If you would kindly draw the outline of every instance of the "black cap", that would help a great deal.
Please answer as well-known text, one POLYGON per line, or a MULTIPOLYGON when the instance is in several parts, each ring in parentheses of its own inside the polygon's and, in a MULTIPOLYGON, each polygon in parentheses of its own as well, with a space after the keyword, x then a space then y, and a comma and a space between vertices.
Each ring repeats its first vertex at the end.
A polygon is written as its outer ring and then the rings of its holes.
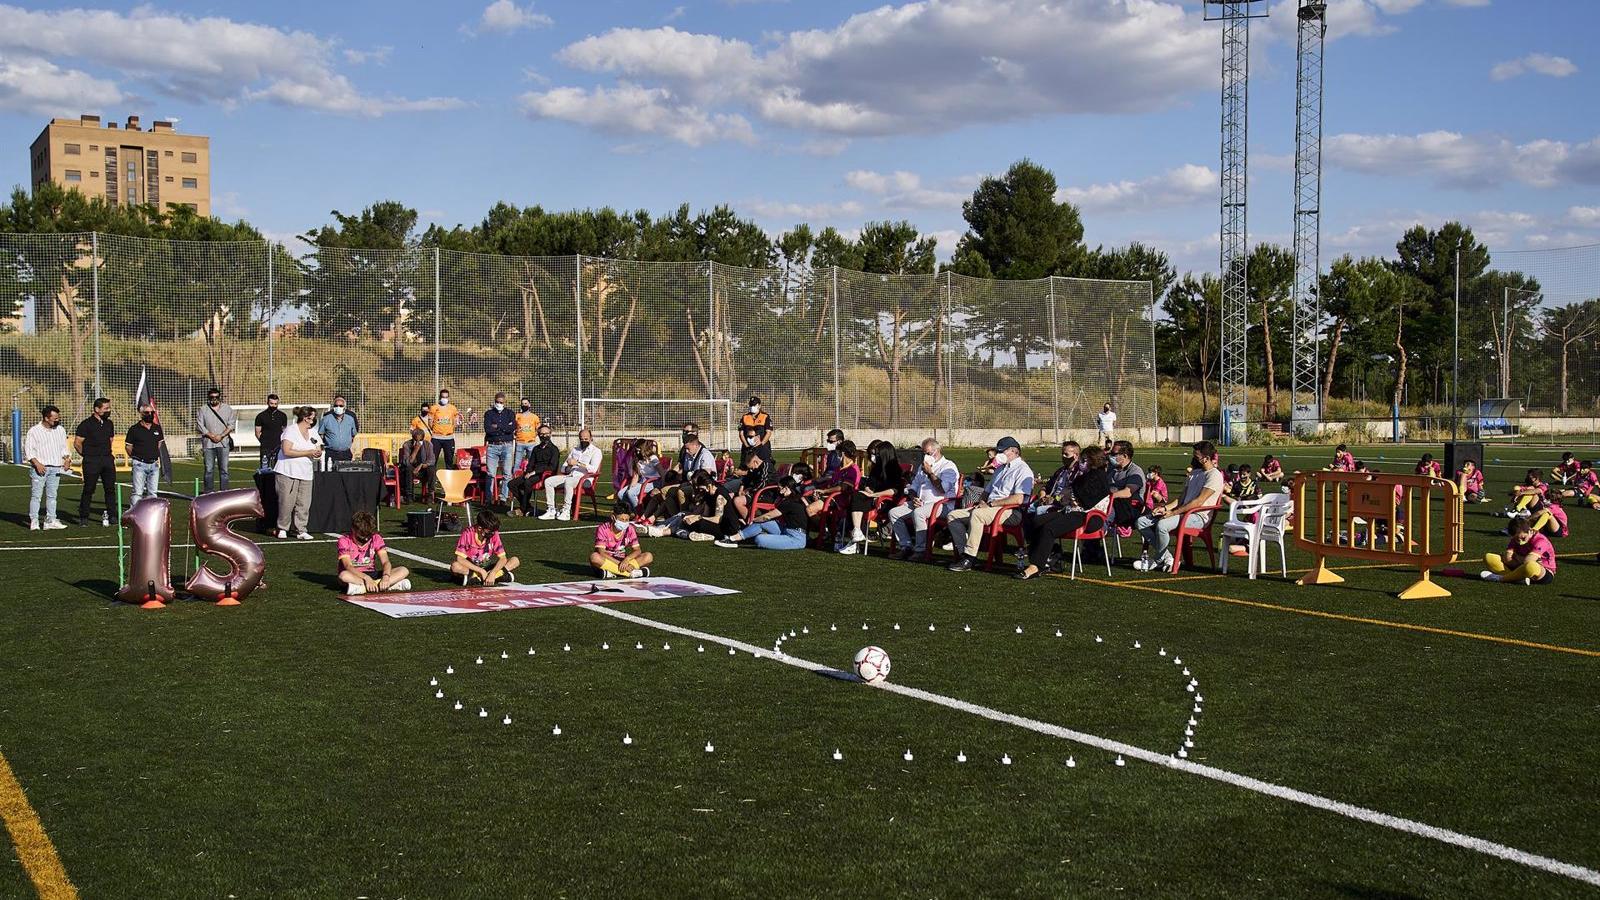
POLYGON ((1014 437, 1009 436, 1005 436, 998 441, 994 448, 997 453, 1010 449, 1017 449, 1020 453, 1021 447, 1014 437))

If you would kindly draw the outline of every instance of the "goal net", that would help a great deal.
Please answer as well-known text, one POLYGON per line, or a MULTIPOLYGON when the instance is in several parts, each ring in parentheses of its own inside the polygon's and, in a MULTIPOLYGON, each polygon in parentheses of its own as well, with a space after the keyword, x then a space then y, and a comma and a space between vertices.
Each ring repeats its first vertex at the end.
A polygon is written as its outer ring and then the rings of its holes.
POLYGON ((644 438, 656 440, 663 447, 678 447, 683 426, 692 422, 697 426, 704 444, 713 449, 730 449, 736 446, 733 402, 728 399, 683 400, 671 399, 585 397, 580 400, 580 420, 593 432, 595 443, 608 448, 613 440, 624 438, 644 438))

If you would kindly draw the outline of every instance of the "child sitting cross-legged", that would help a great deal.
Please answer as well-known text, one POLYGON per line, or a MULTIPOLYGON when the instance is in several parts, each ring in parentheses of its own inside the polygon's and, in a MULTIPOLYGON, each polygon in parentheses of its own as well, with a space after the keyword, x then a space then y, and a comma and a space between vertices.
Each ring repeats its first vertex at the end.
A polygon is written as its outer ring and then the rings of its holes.
POLYGON ((453 575, 461 575, 464 587, 475 579, 486 585, 493 585, 503 577, 509 581, 514 580, 512 574, 519 564, 518 558, 507 554, 499 533, 500 525, 498 518, 492 511, 484 510, 477 517, 473 524, 464 530, 458 540, 450 569, 453 575))
POLYGON ((593 550, 590 557, 591 565, 600 570, 605 578, 620 577, 649 577, 648 565, 654 560, 652 554, 642 549, 637 532, 631 521, 631 513, 628 508, 619 504, 613 511, 611 517, 597 528, 593 550))
POLYGON ((1503 554, 1486 554, 1485 563, 1488 568, 1481 573, 1483 580, 1506 582, 1520 581, 1524 584, 1547 584, 1552 581, 1557 566, 1555 550, 1546 536, 1533 530, 1531 521, 1523 517, 1512 522, 1510 540, 1503 554))
POLYGON ((369 593, 395 590, 408 592, 411 588, 408 571, 404 566, 392 566, 383 536, 377 534, 377 523, 372 513, 362 510, 352 516, 350 531, 339 539, 336 549, 339 581, 345 586, 347 596, 357 596, 369 593))

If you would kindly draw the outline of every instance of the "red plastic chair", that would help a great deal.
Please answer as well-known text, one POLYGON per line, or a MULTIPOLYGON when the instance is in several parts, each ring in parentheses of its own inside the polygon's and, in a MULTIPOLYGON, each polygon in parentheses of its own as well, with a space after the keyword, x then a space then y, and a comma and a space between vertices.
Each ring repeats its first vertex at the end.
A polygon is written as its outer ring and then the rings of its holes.
POLYGON ((581 504, 584 497, 588 497, 591 504, 591 511, 596 519, 600 519, 600 514, 595 486, 597 481, 598 473, 587 473, 571 493, 571 502, 570 517, 572 521, 578 521, 581 514, 581 504))
POLYGON ((375 448, 381 455, 380 470, 382 474, 382 485, 391 491, 390 501, 393 508, 400 509, 400 476, 398 463, 390 464, 388 453, 380 448, 375 448))
POLYGON ((1069 577, 1074 580, 1077 572, 1082 568, 1081 557, 1081 541, 1100 541, 1108 578, 1112 574, 1109 549, 1107 542, 1110 526, 1108 516, 1111 501, 1109 497, 1087 512, 1083 524, 1069 535, 1073 540, 1073 552, 1069 577))
POLYGON ((941 528, 947 529, 947 516, 952 504, 959 502, 964 482, 958 469, 956 473, 957 496, 953 498, 940 498, 932 503, 932 510, 928 518, 928 524, 923 562, 931 562, 934 548, 936 544, 935 537, 941 528))
POLYGON ((1183 563, 1193 565, 1192 553, 1194 540, 1197 538, 1204 542, 1212 569, 1217 569, 1217 555, 1213 535, 1216 514, 1221 508, 1221 503, 1192 510, 1184 515, 1174 533, 1173 563, 1170 572, 1174 574, 1178 573, 1183 563), (1207 514, 1206 524, 1202 527, 1192 528, 1188 525, 1189 517, 1196 514, 1207 514))
POLYGON ((1003 504, 997 508, 1003 511, 989 525, 985 533, 988 543, 988 550, 984 565, 986 571, 991 570, 996 562, 1003 556, 1008 544, 1008 538, 1015 538, 1019 546, 1025 546, 1025 539, 1020 522, 1016 524, 1006 524, 1011 517, 1010 512, 1021 509, 1022 503, 1003 504))
POLYGON ((775 510, 777 506, 775 498, 778 496, 779 484, 768 484, 757 491, 751 501, 747 524, 753 522, 756 516, 764 512, 775 510))

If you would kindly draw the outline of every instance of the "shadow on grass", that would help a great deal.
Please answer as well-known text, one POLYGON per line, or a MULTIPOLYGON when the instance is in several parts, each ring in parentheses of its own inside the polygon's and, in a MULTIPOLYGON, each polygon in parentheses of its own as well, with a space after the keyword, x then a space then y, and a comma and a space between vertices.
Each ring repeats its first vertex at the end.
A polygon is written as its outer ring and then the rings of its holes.
POLYGON ((1417 900, 1424 895, 1412 893, 1395 891, 1363 885, 1347 883, 1338 883, 1331 885, 1337 893, 1350 897, 1364 898, 1364 900, 1417 900))
POLYGON ((92 595, 97 599, 104 600, 114 600, 116 591, 121 587, 115 580, 101 578, 90 578, 74 581, 68 581, 64 579, 57 579, 60 583, 69 585, 92 595))

